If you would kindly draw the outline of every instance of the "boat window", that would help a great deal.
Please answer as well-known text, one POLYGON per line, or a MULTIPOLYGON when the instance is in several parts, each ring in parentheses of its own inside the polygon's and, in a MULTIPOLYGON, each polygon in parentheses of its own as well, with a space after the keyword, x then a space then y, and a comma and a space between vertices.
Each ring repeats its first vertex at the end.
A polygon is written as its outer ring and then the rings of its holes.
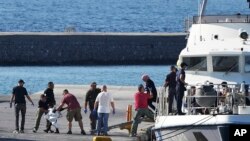
POLYGON ((183 57, 183 62, 187 63, 188 67, 187 70, 202 71, 207 71, 207 61, 206 57, 183 57))
POLYGON ((212 57, 213 65, 213 71, 222 72, 238 72, 239 70, 239 57, 237 56, 214 56, 212 57))
POLYGON ((250 73, 250 56, 246 56, 245 59, 245 72, 250 73))

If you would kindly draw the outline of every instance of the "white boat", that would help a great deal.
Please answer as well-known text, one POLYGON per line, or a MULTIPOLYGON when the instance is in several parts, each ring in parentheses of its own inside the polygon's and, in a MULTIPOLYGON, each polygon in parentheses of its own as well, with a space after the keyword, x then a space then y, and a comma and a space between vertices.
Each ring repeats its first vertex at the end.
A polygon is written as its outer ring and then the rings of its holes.
POLYGON ((189 34, 186 47, 180 53, 177 65, 183 62, 188 63, 188 68, 186 71, 186 81, 189 85, 185 94, 185 99, 183 99, 183 112, 186 112, 186 115, 169 115, 167 108, 168 104, 166 91, 163 89, 159 96, 158 113, 153 130, 156 136, 156 140, 183 141, 223 141, 232 140, 230 131, 236 131, 236 129, 250 125, 250 106, 246 105, 247 95, 248 89, 247 84, 250 84, 250 39, 247 37, 250 32, 250 15, 245 15, 239 14, 223 16, 218 15, 214 16, 205 15, 205 9, 207 4, 207 0, 203 0, 201 3, 201 10, 198 16, 193 17, 192 23, 189 29, 189 34), (219 93, 224 87, 220 84, 223 82, 227 82, 227 92, 225 96, 220 96, 219 93), (192 102, 194 98, 199 106, 195 106, 192 102), (195 86, 196 92, 192 91, 190 86, 195 86), (212 85, 203 82, 209 82, 214 84, 212 85))

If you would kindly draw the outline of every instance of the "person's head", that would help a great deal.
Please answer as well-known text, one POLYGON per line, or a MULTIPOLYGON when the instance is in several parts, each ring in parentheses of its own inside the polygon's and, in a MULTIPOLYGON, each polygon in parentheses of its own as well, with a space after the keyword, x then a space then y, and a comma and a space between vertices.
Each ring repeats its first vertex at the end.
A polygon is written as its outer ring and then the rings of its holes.
POLYGON ((214 85, 212 82, 209 82, 209 84, 213 89, 214 85))
POLYGON ((25 83, 21 78, 18 82, 19 87, 20 86, 23 86, 25 83))
POLYGON ((227 82, 223 81, 221 84, 223 88, 227 87, 227 82))
POLYGON ((144 93, 145 90, 143 85, 141 84, 139 84, 138 87, 138 91, 144 93))
POLYGON ((176 72, 176 67, 175 66, 171 66, 170 68, 171 72, 176 72))
POLYGON ((63 91, 63 95, 65 95, 69 93, 70 92, 66 89, 63 91))
POLYGON ((46 101, 46 96, 43 94, 40 95, 40 100, 44 102, 46 101))
POLYGON ((90 86, 91 86, 91 89, 96 89, 97 83, 96 82, 92 82, 90 86))
POLYGON ((53 89, 54 89, 54 83, 52 82, 48 82, 48 88, 53 89))
POLYGON ((107 87, 108 86, 104 85, 103 84, 102 91, 107 92, 107 87))
POLYGON ((186 68, 188 65, 184 62, 182 62, 180 66, 181 66, 182 69, 186 69, 186 68))
POLYGON ((195 95, 196 91, 196 87, 195 86, 191 86, 191 94, 192 96, 195 95))
POLYGON ((145 82, 149 79, 149 76, 147 74, 143 74, 145 75, 142 75, 141 79, 145 82))

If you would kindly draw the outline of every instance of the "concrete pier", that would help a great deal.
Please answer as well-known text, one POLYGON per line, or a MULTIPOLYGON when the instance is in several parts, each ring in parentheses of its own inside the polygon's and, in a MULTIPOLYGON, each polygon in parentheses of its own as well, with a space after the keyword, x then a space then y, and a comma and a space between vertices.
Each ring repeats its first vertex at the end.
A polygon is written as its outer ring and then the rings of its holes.
POLYGON ((55 33, 21 32, 0 32, 0 65, 73 65, 127 65, 142 64, 146 65, 167 64, 171 64, 176 62, 179 54, 186 44, 185 33, 79 33, 75 32, 55 33))
MULTIPOLYGON (((39 97, 44 91, 40 91, 30 95, 31 98, 36 105, 32 107, 28 100, 26 100, 27 104, 26 119, 24 134, 13 134, 12 132, 15 128, 15 118, 14 109, 9 107, 9 102, 10 96, 0 96, 0 109, 1 113, 0 120, 0 141, 49 141, 53 140, 62 141, 92 141, 94 136, 89 133, 90 128, 89 111, 86 115, 83 111, 81 111, 83 119, 84 128, 87 134, 87 135, 80 135, 80 129, 77 122, 73 121, 72 132, 74 133, 71 135, 67 135, 67 128, 66 111, 61 111, 63 117, 58 120, 59 126, 60 134, 46 133, 42 132, 45 128, 46 120, 42 117, 40 124, 41 124, 37 133, 33 133, 32 130, 35 125, 36 115, 39 97)), ((126 121, 126 109, 128 104, 134 105, 133 97, 134 93, 137 91, 137 87, 123 86, 108 86, 108 91, 113 95, 115 103, 116 110, 116 114, 114 115, 110 112, 109 121, 109 126, 115 125, 126 121)), ((113 129, 108 132, 110 138, 114 141, 147 141, 145 135, 144 136, 145 131, 141 130, 153 125, 154 123, 147 122, 143 122, 139 124, 138 131, 139 137, 129 137, 128 130, 120 130, 119 128, 113 129)), ((90 86, 78 85, 55 85, 55 96, 58 107, 62 98, 62 91, 67 88, 71 94, 72 92, 77 98, 81 106, 83 105, 86 93, 90 86)), ((133 113, 134 111, 134 106, 133 107, 133 113)), ((51 128, 54 130, 54 127, 51 128)))

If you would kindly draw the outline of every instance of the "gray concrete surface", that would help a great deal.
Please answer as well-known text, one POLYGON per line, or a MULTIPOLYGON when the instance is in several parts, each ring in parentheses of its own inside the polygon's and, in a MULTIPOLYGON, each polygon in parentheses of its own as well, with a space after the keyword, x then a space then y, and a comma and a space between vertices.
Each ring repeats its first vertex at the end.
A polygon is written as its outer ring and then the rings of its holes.
MULTIPOLYGON (((9 101, 10 96, 1 96, 0 109, 1 114, 0 119, 0 141, 29 141, 33 140, 38 141, 50 141, 54 140, 61 141, 92 141, 93 137, 89 132, 90 126, 88 117, 90 113, 86 114, 82 111, 83 120, 84 126, 85 131, 87 131, 87 136, 80 135, 80 130, 77 123, 73 121, 73 130, 72 128, 73 135, 66 135, 67 130, 66 111, 62 111, 63 117, 59 119, 60 131, 60 135, 49 133, 44 133, 43 131, 45 128, 45 119, 42 118, 40 127, 37 133, 33 133, 32 130, 35 124, 36 113, 39 96, 43 91, 30 95, 35 104, 34 108, 27 100, 27 110, 26 115, 25 134, 14 134, 11 132, 15 129, 15 125, 14 108, 10 109, 8 99, 9 101)), ((114 97, 116 108, 116 114, 114 115, 110 114, 109 125, 113 125, 127 121, 126 120, 126 109, 128 104, 133 104, 133 96, 137 89, 136 87, 109 86, 108 87, 108 91, 112 93, 114 97)), ((62 91, 66 88, 77 97, 82 106, 84 100, 85 94, 89 87, 90 86, 74 85, 56 85, 55 90, 57 105, 59 104, 62 97, 62 91)), ((109 134, 112 140, 113 141, 129 141, 140 140, 137 138, 132 138, 128 136, 128 131, 126 130, 114 129, 109 131, 109 134)), ((144 122, 139 125, 138 133, 140 134, 144 133, 142 130, 149 127, 154 123, 144 122)))

